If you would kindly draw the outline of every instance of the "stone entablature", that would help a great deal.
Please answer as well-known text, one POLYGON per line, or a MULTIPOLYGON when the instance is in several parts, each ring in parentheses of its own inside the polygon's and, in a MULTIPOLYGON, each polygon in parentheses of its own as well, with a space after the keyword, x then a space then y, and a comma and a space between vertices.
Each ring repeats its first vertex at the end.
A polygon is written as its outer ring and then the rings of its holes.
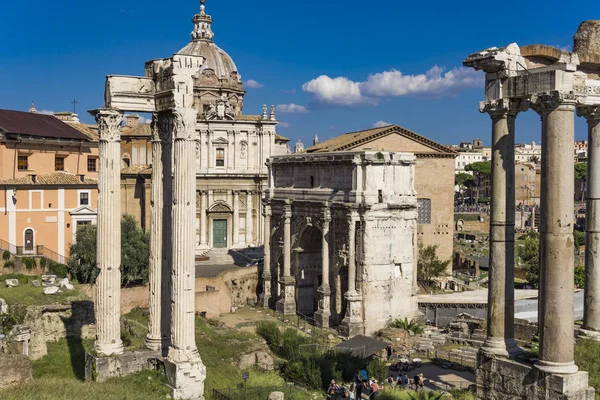
POLYGON ((265 230, 265 265, 262 276, 263 282, 262 305, 272 307, 285 314, 313 315, 318 325, 325 327, 338 327, 341 334, 348 337, 366 333, 371 334, 384 327, 394 318, 413 318, 416 314, 416 238, 417 200, 414 186, 415 154, 364 151, 351 153, 321 153, 274 157, 269 160, 270 184, 264 204, 265 230))

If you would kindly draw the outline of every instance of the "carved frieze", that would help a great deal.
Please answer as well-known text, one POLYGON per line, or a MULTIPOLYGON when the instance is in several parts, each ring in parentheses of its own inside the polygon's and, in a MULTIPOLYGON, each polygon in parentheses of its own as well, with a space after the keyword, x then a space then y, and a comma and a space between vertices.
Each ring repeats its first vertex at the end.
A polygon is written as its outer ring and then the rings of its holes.
POLYGON ((193 109, 187 108, 175 108, 173 111, 173 137, 176 141, 177 139, 190 140, 197 140, 198 133, 196 130, 196 123, 197 111, 193 109))

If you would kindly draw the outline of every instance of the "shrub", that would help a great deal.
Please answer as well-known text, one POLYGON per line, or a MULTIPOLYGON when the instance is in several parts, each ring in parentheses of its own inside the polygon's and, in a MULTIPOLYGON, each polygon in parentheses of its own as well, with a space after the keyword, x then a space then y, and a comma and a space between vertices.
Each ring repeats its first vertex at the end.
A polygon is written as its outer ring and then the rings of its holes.
POLYGON ((49 265, 48 269, 48 273, 52 275, 56 275, 58 277, 62 278, 66 278, 68 274, 68 268, 65 264, 55 263, 54 262, 49 265))
POLYGON ((6 261, 4 264, 4 268, 14 268, 15 266, 13 261, 6 261))
POLYGON ((46 269, 51 262, 50 260, 49 260, 45 257, 41 257, 39 261, 39 265, 42 270, 46 270, 46 269))
POLYGON ((401 329, 407 332, 411 332, 415 334, 423 334, 425 328, 413 319, 409 321, 407 317, 402 320, 400 319, 396 319, 389 324, 391 328, 401 329))
POLYGON ((22 261, 28 271, 30 271, 37 267, 37 264, 35 259, 30 257, 23 257, 21 261, 22 261))
POLYGON ((385 381, 388 376, 388 368, 385 362, 379 359, 375 359, 370 362, 367 366, 367 371, 369 376, 374 378, 381 382, 385 381))
POLYGON ((4 262, 5 262, 9 261, 11 257, 11 253, 8 250, 4 250, 2 254, 2 258, 4 262))
POLYGON ((308 344, 314 344, 310 338, 303 336, 294 329, 289 328, 285 330, 283 334, 282 341, 281 349, 279 355, 284 358, 288 360, 294 360, 300 356, 300 346, 308 344))
POLYGON ((277 324, 273 322, 268 322, 264 321, 257 324, 256 331, 257 334, 265 339, 269 348, 275 352, 279 352, 279 350, 282 344, 282 334, 277 324))

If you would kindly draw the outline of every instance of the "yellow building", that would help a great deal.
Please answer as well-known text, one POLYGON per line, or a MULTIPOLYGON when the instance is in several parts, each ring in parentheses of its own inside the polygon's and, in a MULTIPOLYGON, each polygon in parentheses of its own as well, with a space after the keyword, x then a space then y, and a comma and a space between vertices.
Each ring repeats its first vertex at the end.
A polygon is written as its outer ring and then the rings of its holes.
POLYGON ((65 262, 70 243, 74 240, 77 226, 96 223, 97 198, 98 148, 92 132, 88 132, 85 126, 75 123, 66 123, 50 115, 37 114, 32 106, 31 113, 0 109, 0 248, 18 254, 44 255, 58 262, 65 262))

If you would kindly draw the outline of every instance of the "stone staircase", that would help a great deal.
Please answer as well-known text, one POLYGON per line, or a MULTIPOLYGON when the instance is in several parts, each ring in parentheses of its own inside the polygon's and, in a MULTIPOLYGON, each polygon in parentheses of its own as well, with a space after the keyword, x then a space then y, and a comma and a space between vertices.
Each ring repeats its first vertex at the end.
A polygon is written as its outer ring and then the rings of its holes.
POLYGON ((202 254, 206 259, 197 262, 197 265, 231 265, 235 264, 234 258, 229 254, 229 249, 212 249, 202 254))

